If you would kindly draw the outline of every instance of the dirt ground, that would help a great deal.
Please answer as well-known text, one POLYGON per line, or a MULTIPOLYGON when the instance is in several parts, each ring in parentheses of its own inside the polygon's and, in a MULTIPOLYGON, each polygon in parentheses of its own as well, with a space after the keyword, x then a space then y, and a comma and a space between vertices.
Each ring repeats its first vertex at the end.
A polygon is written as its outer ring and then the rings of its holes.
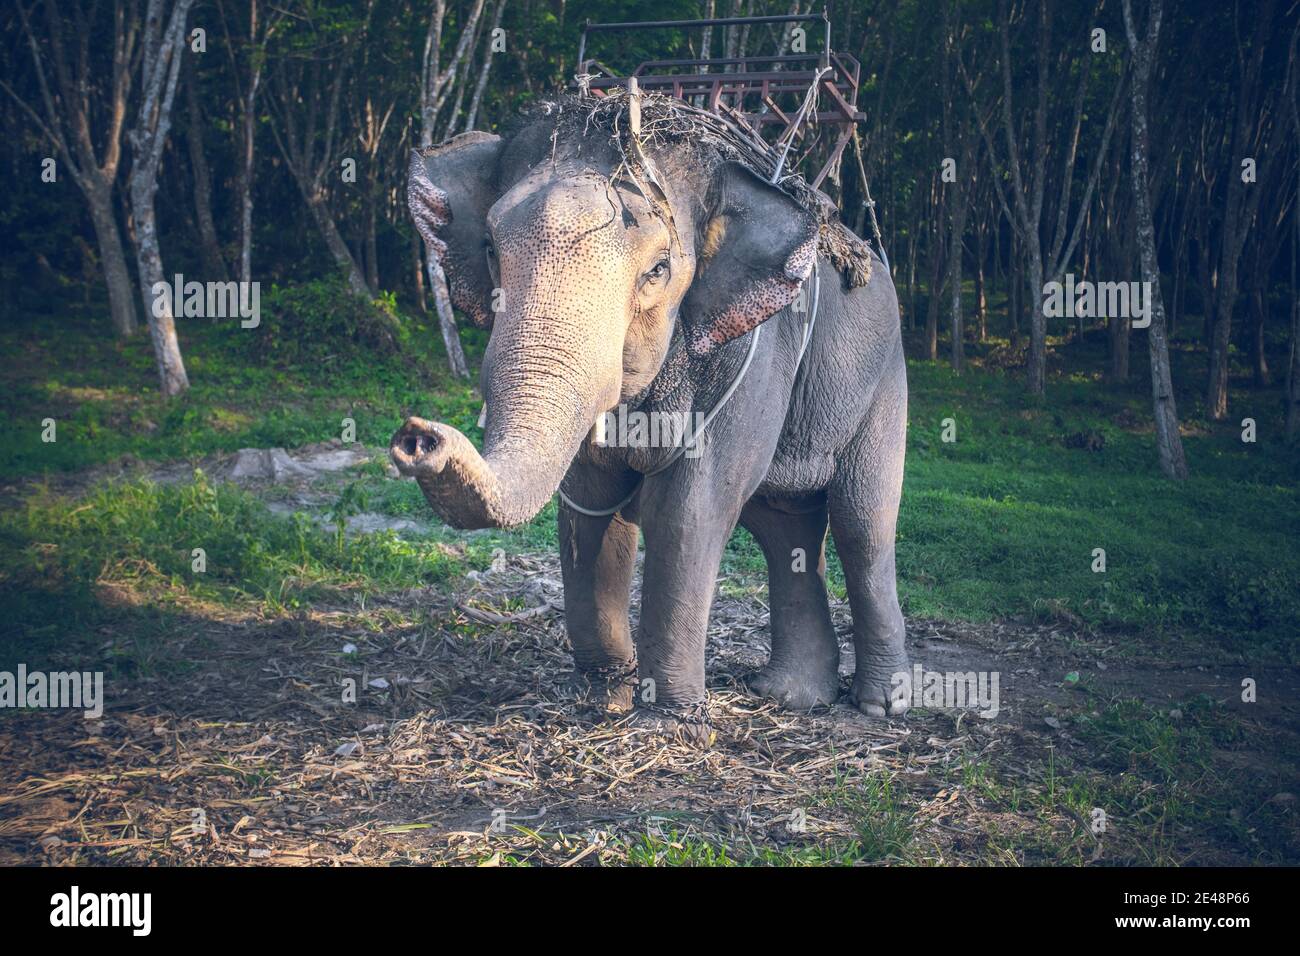
MULTIPOLYGON (((892 780, 911 818, 909 840, 933 863, 989 862, 990 828, 1050 827, 1054 843, 1076 848, 1086 861, 1107 862, 1106 847, 1076 811, 996 812, 953 771, 974 757, 1037 787, 1035 767, 1052 748, 1061 767, 1080 746, 1060 718, 1081 694, 1062 678, 1080 670, 1096 676, 1097 689, 1173 705, 1199 693, 1235 700, 1241 666, 1203 662, 1099 667, 1108 650, 1048 627, 911 625, 913 657, 932 670, 999 670, 1002 712, 993 720, 941 712, 915 713, 902 720, 871 720, 842 705, 814 714, 793 714, 745 693, 737 679, 764 659, 763 608, 752 598, 719 598, 711 628, 709 669, 716 742, 705 750, 656 737, 595 712, 568 689, 557 567, 526 557, 458 601, 417 591, 358 609, 323 609, 289 620, 192 618, 168 649, 191 669, 182 677, 143 678, 111 687, 105 717, 87 721, 78 714, 27 713, 0 725, 0 863, 239 863, 272 865, 526 861, 556 864, 619 862, 644 834, 669 847, 685 839, 780 850, 854 839, 861 825, 852 806, 833 795, 874 774, 892 780), (478 610, 522 594, 545 613, 508 625, 485 624, 478 610), (357 681, 357 703, 342 702, 342 681, 357 681)), ((1275 674, 1258 705, 1238 705, 1256 731, 1251 761, 1261 765, 1297 754, 1296 684, 1278 689, 1275 674)), ((1225 862, 1203 846, 1198 862, 1225 862)))
MULTIPOLYGON (((592 864, 660 861, 701 862, 700 854, 724 847, 730 859, 946 864, 1253 863, 1251 819, 1265 807, 1271 851, 1300 861, 1294 806, 1296 754, 1300 754, 1300 681, 1293 669, 1124 651, 1133 638, 1087 634, 1054 625, 909 623, 911 654, 929 671, 998 671, 1001 712, 989 721, 968 712, 921 710, 895 720, 870 719, 844 704, 809 714, 792 713, 746 692, 740 679, 767 657, 762 582, 724 579, 711 621, 707 659, 714 744, 703 749, 657 736, 602 713, 571 689, 558 561, 551 554, 513 556, 505 570, 477 576, 456 591, 416 590, 275 619, 203 605, 176 619, 168 638, 134 677, 106 682, 106 714, 96 721, 68 712, 19 712, 0 721, 0 864, 592 864), (1147 785, 1140 761, 1128 768, 1107 763, 1075 731, 1077 720, 1120 698, 1135 698, 1172 717, 1199 694, 1222 704, 1241 729, 1239 744, 1214 754, 1215 775, 1246 775, 1260 784, 1223 812, 1240 839, 1224 842, 1213 822, 1150 820, 1150 812, 1110 803, 1104 833, 1089 823, 1090 792, 1070 780, 1103 781, 1134 775, 1135 807, 1147 785), (1258 681, 1258 703, 1240 702, 1243 676, 1258 681), (355 702, 343 699, 348 680, 355 682, 355 702)), ((107 587, 100 599, 122 612, 102 636, 106 644, 129 639, 133 623, 151 613, 147 594, 107 587)), ((835 605, 845 685, 853 670, 847 606, 835 605)))

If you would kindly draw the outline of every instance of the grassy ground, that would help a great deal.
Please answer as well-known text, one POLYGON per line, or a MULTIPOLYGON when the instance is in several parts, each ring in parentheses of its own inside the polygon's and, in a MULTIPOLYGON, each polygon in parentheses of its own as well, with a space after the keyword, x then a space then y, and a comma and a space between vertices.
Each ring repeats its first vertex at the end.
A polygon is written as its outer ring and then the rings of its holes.
MULTIPOLYGON (((734 680, 762 657, 751 641, 710 664, 724 733, 716 763, 700 768, 688 754, 663 761, 671 776, 635 767, 638 748, 572 710, 552 684, 555 659, 528 686, 567 737, 557 761, 591 750, 650 789, 607 789, 646 809, 608 826, 587 861, 704 864, 876 862, 1296 862, 1294 788, 1292 713, 1267 718, 1232 705, 1239 674, 1272 675, 1269 694, 1292 700, 1300 582, 1298 454, 1280 441, 1276 391, 1233 388, 1231 425, 1204 422, 1192 390, 1180 395, 1192 479, 1176 486, 1160 477, 1152 449, 1141 334, 1134 334, 1134 382, 1121 388, 1097 380, 1102 337, 1057 345, 1046 401, 1029 401, 1002 341, 971 347, 973 366, 959 376, 940 364, 911 361, 908 465, 898 543, 900 590, 913 632, 928 629, 987 652, 975 665, 1028 675, 1010 731, 919 714, 905 744, 839 712, 803 728, 749 709, 734 680), (805 812, 820 823, 805 833, 774 824, 755 834, 733 805, 701 811, 702 793, 683 791, 681 766, 695 783, 730 793, 737 777, 763 787, 777 771, 799 787, 774 802, 773 813, 805 812), (778 759, 788 734, 810 734, 831 757, 778 759), (1089 821, 1099 806, 1123 825, 1101 844, 1089 821), (1259 440, 1244 444, 1239 420, 1256 418, 1259 440), (1093 571, 1096 548, 1105 549, 1105 573, 1093 571)), ((527 564, 554 551, 554 506, 515 532, 459 534, 435 524, 413 484, 388 479, 381 459, 310 487, 234 488, 200 472, 187 481, 157 481, 155 463, 210 469, 239 447, 300 446, 339 438, 350 418, 358 443, 379 448, 408 412, 448 421, 475 437, 475 392, 439 374, 437 352, 425 363, 382 351, 316 352, 281 365, 252 356, 236 330, 187 323, 180 334, 194 389, 175 403, 158 399, 147 341, 111 342, 100 319, 73 317, 5 326, 0 461, 1 666, 103 668, 119 689, 118 709, 155 713, 196 751, 222 725, 246 748, 268 734, 304 735, 295 759, 330 764, 332 743, 355 719, 335 716, 328 688, 343 639, 387 654, 421 641, 416 663, 443 692, 381 701, 365 719, 400 738, 433 707, 454 739, 468 726, 506 734, 458 751, 437 791, 454 807, 466 798, 464 761, 500 761, 535 731, 500 731, 501 687, 521 683, 506 663, 563 643, 557 620, 536 628, 484 624, 457 609, 500 559, 527 564), (224 654, 247 679, 247 699, 192 707, 182 692, 224 654), (363 512, 428 522, 415 531, 342 535, 325 525, 363 512), (312 734, 271 721, 287 695, 300 697, 298 713, 329 711, 312 734), (55 420, 57 441, 41 441, 46 418, 55 420), (205 551, 205 571, 194 571, 193 548, 205 551)), ((433 827, 398 781, 374 859, 450 859, 500 863, 559 862, 597 844, 571 839, 604 817, 590 809, 445 853, 403 842, 433 827)), ((67 721, 67 751, 48 722, 34 750, 25 727, 48 716, 0 711, 0 758, 25 785, 66 770, 55 789, 93 804, 100 782, 78 724, 67 721)), ((762 562, 754 542, 738 531, 726 556, 720 599, 738 608, 731 624, 761 644, 762 562)), ((83 839, 63 859, 114 862, 112 842, 134 861, 175 861, 164 797, 150 790, 164 836, 125 832, 108 812, 98 820, 112 840, 83 839)), ((221 771, 220 799, 250 806, 283 798, 291 770, 267 756, 263 772, 221 771)), ((0 797, 0 845, 35 847, 29 793, 12 804, 0 797)), ((98 738, 105 754, 150 753, 152 732, 122 717, 98 738)), ((488 606, 504 616, 536 602, 522 586, 492 594, 488 606)), ((1175 352, 1176 381, 1199 384, 1203 355, 1186 348, 1175 352)), ((368 793, 393 771, 379 756, 359 770, 368 793)), ((216 765, 236 760, 222 731, 209 744, 216 765)), ((831 554, 832 591, 844 597, 838 564, 831 554)), ((585 793, 581 769, 565 793, 585 793)), ((415 329, 410 341, 432 344, 435 335, 415 329)), ((330 839, 361 825, 347 819, 330 839)))
MULTIPOLYGON (((1140 352, 1135 351, 1135 383, 1123 389, 1103 384, 1082 369, 1102 365, 1098 344, 1060 349, 1064 361, 1041 404, 1028 400, 1017 376, 977 367, 958 376, 940 363, 911 362, 908 460, 898 542, 900 590, 907 614, 973 622, 1015 617, 1130 630, 1294 659, 1294 622, 1300 618, 1300 529, 1299 454, 1280 440, 1274 392, 1234 391, 1234 424, 1214 426, 1200 419, 1190 395, 1183 405, 1191 479, 1180 486, 1165 481, 1155 465, 1140 352), (1245 444, 1237 418, 1257 419, 1258 441, 1245 444), (1105 573, 1094 572, 1095 548, 1105 550, 1105 573)), ((278 369, 231 357, 230 332, 191 324, 182 339, 195 388, 182 400, 165 404, 154 393, 152 359, 143 338, 124 344, 105 339, 98 324, 9 326, 3 345, 16 359, 0 371, 6 396, 0 422, 10 440, 0 447, 0 476, 12 490, 46 482, 51 493, 28 509, 9 512, 1 525, 7 567, 45 568, 47 553, 32 563, 34 542, 69 539, 60 561, 74 564, 73 579, 86 582, 98 561, 151 561, 174 572, 184 565, 182 551, 160 559, 159 540, 201 539, 216 530, 235 536, 218 547, 235 550, 263 524, 288 553, 227 562, 231 585, 276 601, 291 562, 303 587, 348 570, 352 587, 385 589, 407 573, 428 580, 449 573, 443 551, 395 565, 383 555, 331 559, 279 519, 224 499, 239 517, 212 527, 202 523, 207 511, 174 500, 181 491, 120 485, 101 492, 93 507, 75 511, 56 494, 69 477, 99 465, 109 473, 127 456, 150 460, 190 459, 243 447, 294 446, 338 437, 351 418, 358 442, 380 447, 408 412, 445 420, 476 436, 477 400, 469 387, 396 358, 353 356, 323 365, 278 369), (57 422, 56 442, 42 442, 43 420, 57 422), (78 356, 74 364, 52 362, 61 355, 78 356)), ((427 518, 427 508, 412 484, 391 482, 378 465, 358 475, 341 507, 427 518)), ((549 548, 555 541, 550 507, 525 529, 483 540, 509 550, 549 548)), ((761 571, 759 550, 742 530, 733 541, 727 565, 734 570, 761 571)), ((832 552, 832 586, 843 588, 832 552)), ((1181 378, 1195 382, 1194 369, 1178 368, 1181 378)))

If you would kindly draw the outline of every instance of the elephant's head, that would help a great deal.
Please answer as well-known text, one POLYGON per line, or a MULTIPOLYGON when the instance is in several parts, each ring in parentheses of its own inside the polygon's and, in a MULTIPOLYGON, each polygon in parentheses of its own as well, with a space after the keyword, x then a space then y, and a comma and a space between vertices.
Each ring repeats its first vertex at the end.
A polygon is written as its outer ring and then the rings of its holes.
POLYGON ((645 390, 662 368, 677 329, 686 363, 706 362, 717 347, 749 331, 790 303, 812 268, 818 223, 802 206, 746 169, 685 143, 664 145, 632 172, 604 133, 587 134, 543 115, 507 139, 474 131, 412 156, 407 193, 417 227, 447 277, 452 302, 476 324, 492 328, 481 376, 487 414, 483 453, 449 425, 412 418, 393 436, 391 455, 400 472, 416 477, 431 505, 446 521, 460 528, 510 526, 533 518, 554 493, 598 415, 645 390))

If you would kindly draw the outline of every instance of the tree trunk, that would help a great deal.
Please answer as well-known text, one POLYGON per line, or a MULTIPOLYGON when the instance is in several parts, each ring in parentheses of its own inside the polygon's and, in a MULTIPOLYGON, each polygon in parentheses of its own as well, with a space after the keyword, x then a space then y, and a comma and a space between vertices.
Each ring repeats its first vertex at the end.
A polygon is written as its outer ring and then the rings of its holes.
MULTIPOLYGON (((1090 254, 1093 244, 1085 240, 1082 244, 1082 258, 1080 266, 1080 275, 1084 280, 1089 278, 1091 265, 1090 254)), ((1085 317, 1079 313, 1076 317, 1076 335, 1077 341, 1082 342, 1085 332, 1085 317)), ((1085 235, 1090 231, 1091 223, 1091 210, 1085 218, 1085 235)))
POLYGON ((500 27, 506 0, 498 0, 485 47, 485 59, 480 72, 472 98, 464 129, 466 131, 473 130, 477 122, 478 113, 490 73, 494 57, 491 47, 493 32, 500 27))
POLYGON ((977 235, 975 285, 978 331, 978 339, 981 343, 985 341, 987 333, 987 306, 985 293, 984 258, 984 248, 983 235, 977 235))
POLYGON ((1270 386, 1271 380, 1265 348, 1266 303, 1262 286, 1258 285, 1252 289, 1251 298, 1252 310, 1251 347, 1252 365, 1255 385, 1259 388, 1266 388, 1270 386))
POLYGON ((1110 348, 1110 358, 1107 378, 1113 383, 1124 384, 1129 379, 1130 357, 1131 319, 1121 316, 1110 316, 1108 320, 1108 340, 1110 348))
POLYGON ((1036 236, 1031 236, 1029 243, 1029 283, 1028 288, 1030 309, 1030 344, 1028 360, 1028 389, 1033 396, 1042 396, 1045 391, 1046 365, 1046 318, 1043 307, 1043 266, 1040 246, 1036 236))
POLYGON ((255 66, 250 72, 250 85, 243 108, 239 187, 240 193, 238 203, 240 218, 240 261, 239 265, 240 281, 246 283, 251 282, 251 257, 253 201, 252 188, 255 160, 256 98, 261 72, 260 66, 255 66))
POLYGON ((1186 268, 1183 256, 1186 248, 1181 240, 1175 250, 1175 270, 1171 300, 1172 308, 1167 315, 1168 325, 1167 331, 1170 340, 1176 335, 1177 321, 1181 316, 1183 307, 1183 293, 1185 286, 1186 268))
POLYGON ((226 281, 227 272, 217 236, 211 202, 211 179, 203 141, 203 127, 196 84, 197 80, 191 53, 185 53, 184 58, 187 120, 188 126, 186 139, 194 180, 194 198, 201 253, 205 271, 211 281, 226 281))
MULTIPOLYGON (((1300 201, 1292 205, 1292 215, 1294 226, 1291 242, 1290 281, 1291 285, 1291 335, 1289 359, 1287 369, 1287 405, 1285 429, 1288 442, 1293 444, 1300 435, 1300 285, 1298 281, 1298 260, 1300 256, 1300 201)), ((1300 104, 1297 97, 1298 87, 1296 69, 1292 68, 1290 90, 1290 106, 1293 131, 1300 142, 1300 104)), ((1296 40, 1293 36, 1291 52, 1295 52, 1296 40)))
POLYGON ((320 232, 336 265, 345 277, 351 290, 357 295, 369 299, 374 297, 352 253, 339 232, 323 195, 316 191, 304 197, 320 232))
POLYGON ((964 334, 962 308, 962 234, 964 230, 965 208, 964 197, 958 197, 950 239, 948 279, 950 300, 951 367, 956 371, 961 371, 964 363, 964 334))
POLYGON ((938 237, 936 233, 931 253, 932 257, 930 282, 928 290, 926 324, 925 328, 926 344, 926 358, 932 361, 937 360, 937 328, 943 285, 943 263, 938 246, 938 237))
POLYGON ((1024 275, 1021 265, 1019 241, 1013 226, 1011 231, 1010 244, 1009 282, 1008 309, 1010 347, 1014 350, 1019 350, 1021 340, 1020 325, 1024 287, 1024 275))
POLYGON ((101 262, 107 286, 112 325, 116 334, 121 337, 133 336, 138 327, 132 283, 114 212, 110 185, 99 188, 87 189, 86 196, 97 238, 101 262))
POLYGON ((1297 284, 1297 246, 1300 246, 1300 203, 1292 209, 1296 227, 1292 240, 1291 259, 1292 306, 1290 351, 1287 378, 1287 396, 1286 433, 1288 441, 1294 443, 1300 435, 1300 288, 1297 284))
POLYGON ((1139 43, 1132 17, 1131 0, 1123 0, 1123 10, 1129 44, 1135 58, 1131 110, 1132 132, 1131 144, 1132 182, 1137 222, 1137 239, 1143 279, 1151 290, 1149 302, 1150 324, 1147 330, 1149 349, 1156 442, 1161 467, 1166 476, 1178 480, 1187 478, 1187 468, 1180 437, 1176 406, 1172 383, 1165 327, 1165 313, 1161 288, 1149 191, 1149 141, 1147 121, 1149 79, 1162 17, 1161 0, 1151 0, 1146 40, 1139 43))
MULTIPOLYGON (((1227 418, 1227 395, 1231 361, 1230 346, 1233 316, 1238 290, 1238 267, 1246 233, 1252 227, 1253 207, 1248 198, 1239 163, 1248 148, 1257 111, 1251 106, 1260 73, 1269 31, 1272 27, 1273 0, 1264 0, 1253 14, 1255 26, 1249 63, 1242 62, 1240 76, 1236 83, 1236 104, 1230 155, 1233 159, 1229 169, 1220 250, 1220 259, 1206 401, 1208 415, 1217 422, 1227 418)), ((1258 157, 1261 168, 1267 160, 1267 150, 1258 157)), ((1261 186, 1258 182, 1249 187, 1257 196, 1261 186)))
POLYGON ((163 395, 172 398, 188 389, 189 383, 177 340, 171 297, 154 288, 166 284, 159 246, 155 209, 159 170, 171 123, 171 112, 185 46, 185 25, 193 0, 149 0, 142 35, 144 53, 141 63, 141 99, 137 122, 129 134, 132 150, 130 194, 139 280, 163 395), (171 13, 163 23, 168 7, 171 13))
POLYGON ((416 305, 421 314, 427 314, 427 307, 425 299, 426 294, 424 282, 424 271, 421 252, 421 245, 422 241, 418 234, 413 231, 411 250, 412 256, 411 260, 415 290, 416 305))
POLYGON ((460 342, 444 273, 435 256, 428 256, 429 277, 443 340, 452 374, 460 378, 468 379, 470 375, 467 363, 460 342))
POLYGON ((133 172, 131 183, 131 196, 134 221, 138 270, 147 319, 163 395, 172 398, 188 389, 189 384, 176 333, 171 296, 165 293, 156 296, 152 291, 158 283, 166 283, 158 243, 153 196, 157 185, 140 171, 133 172))
POLYGON ((907 329, 914 332, 916 326, 916 275, 917 241, 914 229, 909 237, 908 280, 907 284, 908 298, 907 329))
MULTIPOLYGON (((381 289, 378 266, 377 237, 377 223, 375 185, 372 175, 368 187, 368 194, 365 217, 364 255, 367 283, 372 290, 377 290, 381 289)), ((375 165, 371 164, 372 170, 375 165)))
POLYGON ((1239 217, 1237 213, 1239 203, 1229 200, 1225 220, 1215 295, 1213 321, 1211 328, 1209 373, 1206 398, 1207 412, 1212 419, 1221 421, 1227 418, 1227 393, 1231 360, 1230 352, 1232 319, 1237 296, 1238 278, 1238 253, 1239 217))

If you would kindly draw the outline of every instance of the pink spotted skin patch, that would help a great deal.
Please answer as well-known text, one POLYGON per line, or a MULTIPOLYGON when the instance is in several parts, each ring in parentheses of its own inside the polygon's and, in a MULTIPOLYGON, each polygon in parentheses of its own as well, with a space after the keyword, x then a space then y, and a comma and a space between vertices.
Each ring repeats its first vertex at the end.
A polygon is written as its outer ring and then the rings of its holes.
POLYGON ((688 344, 691 354, 701 357, 709 353, 718 346, 747 333, 795 300, 801 285, 811 273, 816 252, 816 240, 815 236, 795 250, 785 264, 782 276, 776 276, 753 283, 746 288, 721 311, 704 317, 698 329, 688 344))
POLYGON ((419 233, 447 276, 448 291, 454 304, 467 314, 476 325, 486 326, 490 318, 476 289, 460 275, 453 263, 448 261, 448 246, 436 233, 450 223, 453 217, 447 192, 439 188, 429 178, 422 158, 418 152, 413 152, 408 179, 408 204, 419 233))
POLYGON ((420 234, 441 263, 447 252, 447 246, 436 234, 437 230, 449 224, 452 217, 447 193, 435 186, 429 178, 422 157, 413 151, 408 179, 408 205, 420 234))

